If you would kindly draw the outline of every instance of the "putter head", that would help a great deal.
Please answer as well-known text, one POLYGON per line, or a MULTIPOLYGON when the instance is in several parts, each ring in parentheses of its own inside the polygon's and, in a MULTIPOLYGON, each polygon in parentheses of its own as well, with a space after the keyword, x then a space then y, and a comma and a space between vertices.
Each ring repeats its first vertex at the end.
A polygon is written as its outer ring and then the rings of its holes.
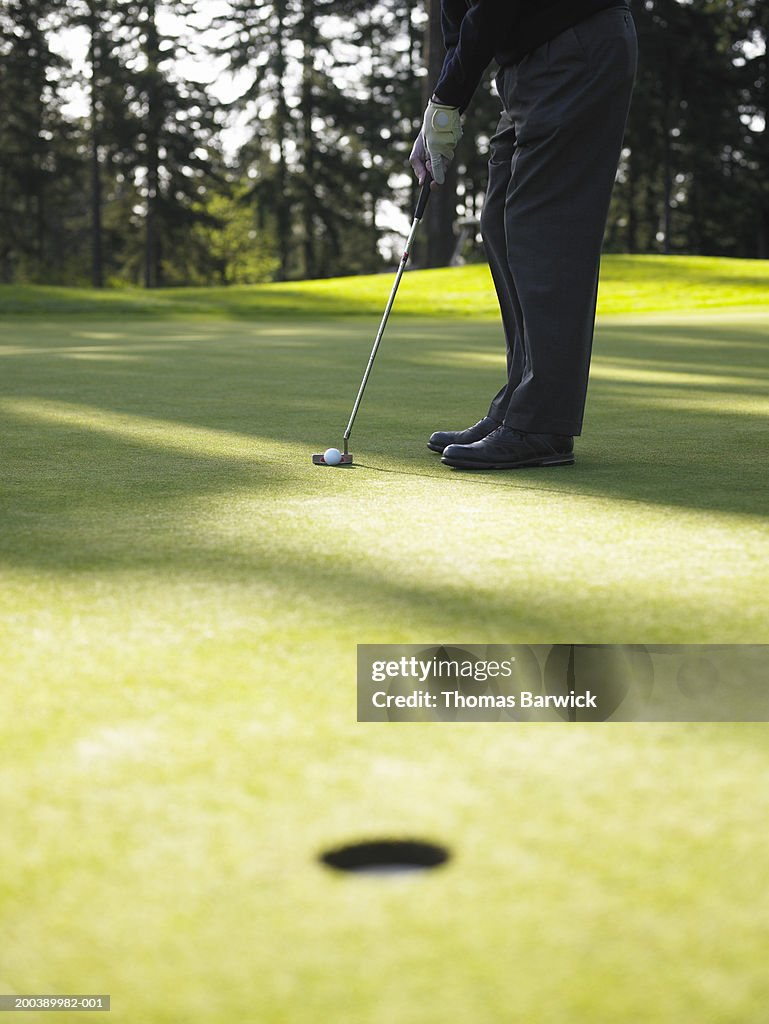
MULTIPOLYGON (((337 464, 340 466, 351 465, 353 462, 353 458, 352 454, 342 454, 340 463, 337 464)), ((313 464, 318 465, 329 465, 325 462, 323 454, 313 454, 312 459, 313 464)))

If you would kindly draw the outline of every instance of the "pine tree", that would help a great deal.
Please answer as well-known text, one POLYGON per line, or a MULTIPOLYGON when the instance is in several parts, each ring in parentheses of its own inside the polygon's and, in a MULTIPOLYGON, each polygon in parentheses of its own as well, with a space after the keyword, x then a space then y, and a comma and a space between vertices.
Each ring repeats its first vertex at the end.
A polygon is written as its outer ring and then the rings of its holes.
POLYGON ((743 0, 735 13, 743 28, 735 48, 736 52, 739 99, 738 111, 742 130, 744 169, 741 182, 747 200, 741 208, 749 220, 749 229, 753 242, 753 254, 762 259, 769 258, 769 9, 763 0, 743 0))
POLYGON ((89 110, 85 129, 88 155, 91 256, 91 284, 98 289, 104 285, 108 267, 115 264, 114 239, 109 251, 105 252, 103 223, 105 198, 114 195, 118 167, 132 164, 138 135, 138 122, 130 110, 127 100, 130 73, 124 65, 119 47, 113 46, 111 37, 114 27, 114 3, 110 0, 70 0, 65 13, 65 26, 84 28, 88 34, 88 53, 89 77, 87 88, 89 110))
POLYGON ((740 51, 746 36, 745 4, 733 3, 727 7, 712 0, 694 0, 686 5, 673 0, 646 0, 634 10, 639 35, 640 53, 639 73, 632 102, 624 155, 609 222, 608 246, 630 251, 693 252, 728 255, 748 255, 752 252, 751 232, 744 215, 751 177, 742 117, 746 99, 740 100, 740 51))
POLYGON ((61 236, 70 215, 77 212, 77 197, 82 191, 77 180, 78 166, 75 133, 62 117, 59 90, 64 64, 51 50, 48 37, 49 26, 61 11, 64 0, 2 0, 0 7, 0 273, 2 279, 57 280, 60 274, 61 236))
POLYGON ((179 268, 175 250, 184 245, 194 225, 205 216, 198 201, 202 192, 213 179, 214 167, 208 147, 214 144, 219 130, 217 105, 209 98, 207 86, 191 81, 180 81, 171 67, 174 56, 185 50, 181 39, 160 32, 158 17, 161 10, 182 16, 189 15, 191 6, 188 0, 115 0, 115 41, 122 50, 140 58, 137 66, 132 66, 127 86, 128 105, 136 128, 134 160, 128 167, 143 204, 143 233, 142 276, 145 287, 150 288, 173 282, 184 283, 186 275, 179 268))
POLYGON ((360 190, 364 198, 365 218, 373 261, 377 259, 380 230, 376 227, 379 207, 393 198, 391 183, 406 176, 409 183, 403 211, 410 215, 416 200, 416 183, 408 163, 408 156, 419 125, 422 108, 422 72, 425 17, 419 6, 404 5, 400 0, 389 0, 385 3, 362 3, 349 12, 352 27, 349 42, 356 52, 348 60, 361 66, 360 81, 353 93, 360 101, 354 112, 359 122, 349 133, 355 144, 360 190))
POLYGON ((239 165, 253 183, 243 199, 255 203, 257 229, 262 233, 274 230, 279 256, 278 278, 283 280, 291 276, 293 249, 292 215, 295 203, 292 172, 289 167, 288 152, 296 146, 296 120, 288 103, 287 84, 289 60, 287 50, 295 25, 295 10, 290 0, 276 0, 272 3, 255 4, 250 0, 231 0, 231 14, 217 22, 219 28, 226 31, 222 46, 213 51, 218 55, 226 55, 231 72, 251 71, 251 81, 231 109, 251 114, 252 137, 239 153, 239 165))
POLYGON ((316 31, 324 42, 316 57, 321 67, 313 71, 312 118, 315 147, 315 190, 316 246, 324 273, 355 273, 381 269, 377 216, 380 205, 391 197, 390 180, 411 173, 406 160, 413 140, 412 131, 418 84, 413 78, 412 55, 403 45, 412 34, 412 9, 392 0, 375 3, 328 0, 316 9, 316 31))

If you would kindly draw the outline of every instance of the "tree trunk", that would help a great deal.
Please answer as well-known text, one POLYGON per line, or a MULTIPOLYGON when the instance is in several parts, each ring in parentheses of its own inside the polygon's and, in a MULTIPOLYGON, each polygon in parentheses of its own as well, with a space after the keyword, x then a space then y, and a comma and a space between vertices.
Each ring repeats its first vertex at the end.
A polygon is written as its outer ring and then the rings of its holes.
POLYGON ((671 74, 668 80, 665 92, 663 115, 663 143, 664 147, 663 156, 663 219, 662 230, 664 235, 663 244, 663 253, 668 256, 671 252, 672 188, 672 143, 670 117, 670 113, 672 101, 671 74))
POLYGON ((631 148, 627 166, 627 232, 626 241, 627 249, 630 254, 636 254, 638 250, 636 200, 636 179, 634 154, 631 148))
POLYGON ((769 170, 769 131, 766 126, 769 121, 769 12, 764 5, 757 5, 759 34, 763 41, 764 47, 764 53, 761 62, 762 66, 763 90, 763 110, 764 130, 761 136, 761 169, 758 173, 764 175, 764 187, 760 191, 760 195, 764 200, 758 216, 758 228, 756 236, 756 254, 759 259, 769 259, 769 204, 767 204, 765 187, 766 175, 769 170))
POLYGON ((764 260, 769 259, 769 209, 760 210, 758 221, 758 227, 756 237, 756 255, 758 259, 764 260))
POLYGON ((649 233, 646 251, 651 252, 660 252, 658 234, 660 221, 656 195, 654 185, 651 177, 647 177, 645 184, 645 201, 644 205, 646 226, 649 233))
POLYGON ((286 131, 291 118, 285 94, 286 74, 286 58, 284 46, 286 35, 285 23, 286 11, 286 0, 278 0, 275 5, 277 20, 277 33, 276 42, 278 53, 276 64, 277 84, 275 123, 275 138, 278 150, 278 158, 276 170, 276 191, 275 214, 279 266, 276 276, 278 280, 286 280, 289 274, 291 227, 291 206, 288 194, 288 180, 286 156, 286 131))
MULTIPOLYGON (((378 196, 373 185, 373 175, 367 176, 371 183, 362 196, 364 215, 368 221, 368 230, 367 235, 371 247, 370 254, 372 261, 372 266, 376 264, 379 255, 378 250, 378 240, 376 222, 376 217, 378 202, 378 196)), ((377 73, 381 65, 381 51, 380 42, 375 31, 371 33, 371 65, 369 95, 369 102, 371 109, 375 109, 375 105, 377 101, 375 93, 375 83, 377 79, 377 73)), ((366 143, 373 154, 375 152, 380 140, 375 138, 373 130, 367 133, 366 143)))
POLYGON ((300 105, 302 120, 302 153, 304 186, 303 190, 304 250, 304 276, 311 279, 317 277, 317 271, 315 237, 315 202, 314 183, 315 177, 315 144, 313 132, 314 100, 313 92, 314 64, 314 55, 316 43, 316 30, 313 0, 304 0, 301 27, 301 35, 303 47, 301 94, 300 105))
POLYGON ((151 0, 147 4, 146 54, 148 66, 146 140, 147 204, 145 226, 145 287, 149 289, 157 287, 161 284, 159 242, 157 226, 157 210, 159 190, 159 160, 160 137, 162 126, 162 111, 157 88, 159 53, 159 37, 157 28, 155 0, 151 0))
POLYGON ((102 201, 101 174, 99 154, 100 118, 98 92, 98 85, 100 73, 100 62, 102 42, 95 5, 92 1, 89 5, 91 82, 90 99, 91 167, 91 230, 92 286, 96 288, 102 288, 104 283, 102 243, 102 225, 101 221, 102 201))

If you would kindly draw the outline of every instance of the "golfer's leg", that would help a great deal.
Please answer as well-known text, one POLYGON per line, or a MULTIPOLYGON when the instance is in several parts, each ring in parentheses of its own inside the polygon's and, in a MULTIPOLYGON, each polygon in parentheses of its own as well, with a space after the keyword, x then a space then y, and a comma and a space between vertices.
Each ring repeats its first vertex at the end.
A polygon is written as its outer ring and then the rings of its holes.
POLYGON ((515 124, 517 143, 506 200, 507 260, 523 313, 525 362, 522 380, 511 396, 503 417, 505 425, 528 432, 573 435, 581 433, 593 336, 601 246, 624 132, 636 62, 635 30, 630 15, 620 9, 609 9, 589 18, 534 52, 505 79, 505 105, 515 124))
POLYGON ((507 368, 507 382, 491 402, 488 415, 501 423, 512 394, 522 377, 524 364, 522 315, 508 261, 505 221, 505 204, 510 181, 512 161, 516 146, 514 125, 507 114, 503 114, 490 145, 488 186, 481 218, 481 231, 487 257, 498 299, 506 340, 507 368))

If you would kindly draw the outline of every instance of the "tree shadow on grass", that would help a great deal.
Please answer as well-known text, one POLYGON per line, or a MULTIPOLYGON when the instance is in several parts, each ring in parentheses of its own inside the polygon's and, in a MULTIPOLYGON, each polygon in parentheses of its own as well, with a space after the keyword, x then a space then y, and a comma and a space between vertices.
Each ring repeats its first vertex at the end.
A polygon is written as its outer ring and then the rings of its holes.
MULTIPOLYGON (((766 517, 769 506, 769 487, 764 470, 769 424, 769 316, 740 318, 713 315, 685 321, 624 325, 615 322, 598 330, 584 433, 576 442, 577 465, 570 470, 472 474, 477 487, 529 487, 650 504, 766 517)), ((415 333, 407 340, 414 346, 399 365, 390 366, 377 383, 379 429, 368 455, 387 456, 387 448, 378 443, 380 436, 398 439, 399 472, 413 463, 437 466, 434 458, 422 448, 431 431, 466 426, 485 413, 489 399, 503 379, 503 357, 496 328, 477 324, 469 337, 459 330, 442 339, 415 333), (421 395, 410 401, 406 417, 403 412, 411 378, 426 382, 421 395), (407 431, 412 451, 406 454, 403 435, 407 431)))
MULTIPOLYGON (((533 641, 565 642, 577 631, 586 636, 601 635, 603 642, 626 642, 628 611, 609 586, 591 594, 588 606, 565 581, 559 567, 519 568, 510 538, 501 540, 494 555, 498 573, 500 559, 507 564, 505 580, 515 587, 492 587, 488 581, 446 578, 441 523, 421 552, 422 572, 408 572, 409 553, 396 571, 387 557, 397 545, 397 534, 374 522, 351 536, 344 528, 345 517, 365 511, 366 503, 327 491, 324 508, 335 513, 332 532, 328 518, 311 506, 303 515, 296 467, 278 460, 268 465, 259 455, 259 443, 255 438, 253 459, 245 451, 239 458, 164 447, 159 443, 47 422, 27 430, 25 443, 37 452, 22 474, 5 473, 3 502, 0 506, 0 564, 64 581, 83 578, 110 579, 119 594, 122 577, 144 579, 147 585, 179 584, 219 594, 222 588, 252 594, 256 618, 290 619, 298 606, 313 626, 340 617, 356 623, 404 622, 430 633, 483 626, 489 635, 502 635, 511 628, 533 641)), ((679 623, 667 636, 685 643, 703 614, 696 599, 682 598, 664 588, 653 595, 656 614, 662 621, 679 623)), ((486 556, 473 550, 460 560, 467 568, 486 556)), ((537 530, 533 527, 527 543, 537 548, 537 530)), ((9 419, 0 418, 8 437, 9 419)), ((13 451, 19 443, 9 431, 13 451)), ((306 486, 311 498, 319 493, 306 486)))
MULTIPOLYGON (((499 629, 508 621, 534 635, 576 620, 572 599, 554 577, 535 580, 538 599, 459 584, 453 589, 427 571, 419 579, 388 576, 387 565, 345 549, 330 559, 328 542, 315 549, 303 524, 314 524, 311 505, 305 519, 297 511, 305 499, 336 507, 338 474, 311 466, 309 455, 339 438, 370 347, 370 334, 359 324, 323 322, 316 331, 206 325, 183 332, 178 325, 111 327, 116 339, 57 325, 21 330, 2 359, 0 555, 6 564, 58 572, 146 571, 199 580, 264 581, 278 593, 309 593, 324 607, 351 606, 377 619, 380 608, 394 609, 436 628, 447 622, 447 609, 460 608, 465 619, 499 629), (221 534, 206 538, 205 522, 220 495, 228 504, 244 500, 275 527, 264 550, 253 537, 245 544, 221 534), (281 524, 289 497, 299 533, 281 524)), ((767 508, 764 466, 769 368, 764 322, 720 322, 613 325, 599 332, 586 436, 579 444, 577 467, 472 475, 473 496, 482 519, 484 498, 515 501, 515 490, 765 517, 767 508)), ((497 386, 502 370, 499 330, 488 324, 395 324, 364 405, 354 446, 360 469, 354 483, 369 516, 387 509, 387 489, 369 486, 387 474, 423 477, 434 501, 437 478, 444 484, 436 522, 450 515, 454 476, 423 445, 431 430, 473 421, 497 386)), ((610 589, 590 602, 600 624, 623 620, 610 589)), ((686 623, 679 598, 660 592, 655 603, 686 623)))
MULTIPOLYGON (((204 324, 109 324, 99 331, 92 325, 15 325, 0 370, 5 370, 0 409, 6 423, 3 464, 5 504, 22 494, 33 507, 48 485, 61 487, 62 501, 78 502, 106 492, 129 505, 135 496, 189 497, 237 488, 286 487, 296 483, 297 459, 312 473, 309 454, 340 441, 370 348, 372 322, 324 321, 316 326, 204 324), (151 432, 115 427, 111 440, 89 420, 89 409, 97 417, 130 417, 151 432), (228 457, 228 435, 233 453, 250 438, 257 442, 249 453, 228 457), (75 412, 66 423, 56 423, 56 403, 75 412), (213 436, 195 440, 195 430, 214 432, 213 436), (35 402, 45 414, 35 425, 35 402)), ((531 487, 693 509, 765 516, 768 507, 764 468, 769 404, 769 317, 714 316, 599 327, 584 437, 577 441, 578 464, 568 471, 473 474, 477 487, 531 487)), ((482 415, 504 372, 499 328, 488 323, 439 321, 428 324, 394 323, 380 355, 356 425, 351 448, 361 469, 427 476, 450 475, 424 444, 432 430, 464 426, 482 415)))

